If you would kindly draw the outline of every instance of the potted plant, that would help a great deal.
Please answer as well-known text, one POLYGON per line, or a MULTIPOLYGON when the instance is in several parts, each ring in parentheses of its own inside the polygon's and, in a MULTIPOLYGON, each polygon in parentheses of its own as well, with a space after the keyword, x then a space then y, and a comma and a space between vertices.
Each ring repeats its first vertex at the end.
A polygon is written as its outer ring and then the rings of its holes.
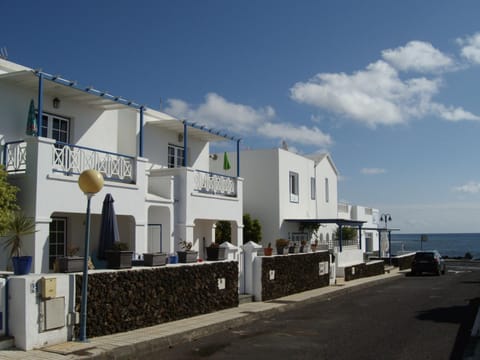
POLYGON ((264 256, 271 256, 273 251, 273 248, 271 247, 271 243, 269 242, 266 248, 263 248, 264 256))
POLYGON ((143 255, 144 261, 144 265, 147 266, 161 266, 166 265, 167 259, 167 254, 162 252, 155 252, 153 253, 144 253, 143 255))
POLYGON ((76 254, 79 250, 79 247, 69 247, 67 251, 67 256, 61 256, 56 259, 58 268, 57 271, 63 273, 79 272, 83 271, 84 257, 76 256, 76 254))
POLYGON ((179 244, 182 250, 178 251, 177 252, 178 258, 178 262, 181 263, 192 263, 197 261, 198 252, 196 251, 191 250, 192 246, 193 246, 192 242, 188 242, 184 240, 180 240, 179 244))
POLYGON ((213 261, 224 260, 225 256, 225 250, 224 248, 220 248, 219 244, 216 242, 212 242, 206 249, 207 257, 207 261, 213 261))
POLYGON ((22 237, 28 235, 34 234, 36 232, 34 219, 26 217, 22 212, 15 212, 9 221, 7 227, 7 234, 10 236, 4 242, 4 248, 10 248, 10 256, 12 260, 14 275, 24 275, 30 273, 32 261, 32 256, 21 256, 22 242, 22 237))
POLYGON ((289 240, 281 238, 280 238, 276 240, 276 246, 277 254, 280 255, 286 254, 286 249, 287 249, 289 244, 289 240))
POLYGON ((290 244, 289 245, 288 252, 291 253, 298 253, 299 251, 299 247, 297 243, 293 241, 292 241, 288 243, 290 244))
POLYGON ((307 241, 306 240, 302 240, 301 243, 300 248, 300 252, 303 253, 308 251, 307 241))
POLYGON ((123 242, 115 242, 110 249, 105 251, 106 258, 107 262, 107 267, 111 269, 117 269, 132 268, 132 257, 133 251, 130 251, 127 243, 123 242))

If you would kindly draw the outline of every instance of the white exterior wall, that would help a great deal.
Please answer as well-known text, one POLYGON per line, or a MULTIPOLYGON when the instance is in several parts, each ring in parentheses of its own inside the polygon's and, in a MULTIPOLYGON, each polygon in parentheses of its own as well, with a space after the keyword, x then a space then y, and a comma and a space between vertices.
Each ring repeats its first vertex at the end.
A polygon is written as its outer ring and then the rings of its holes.
MULTIPOLYGON (((244 180, 244 211, 260 221, 262 228, 262 244, 267 245, 270 241, 274 247, 275 238, 283 237, 288 238, 290 233, 299 231, 299 224, 295 222, 285 222, 284 219, 308 219, 337 218, 337 172, 327 155, 318 163, 309 158, 280 149, 269 149, 267 150, 252 150, 242 151, 240 155, 240 173, 244 180), (298 202, 290 202, 290 172, 298 173, 299 189, 299 195, 298 202), (316 199, 311 199, 311 178, 316 178, 316 199), (328 178, 329 186, 329 198, 327 203, 325 195, 325 178, 328 178)), ((324 239, 331 238, 335 225, 328 225, 318 229, 324 239)), ((215 162, 217 167, 223 166, 223 154, 218 154, 218 158, 215 162)), ((234 164, 235 153, 229 153, 230 164, 234 164)))
MULTIPOLYGON (((244 180, 243 199, 243 212, 251 215, 253 219, 258 219, 262 227, 262 243, 265 247, 270 241, 275 246, 275 239, 280 236, 279 201, 280 195, 278 169, 278 153, 273 150, 260 150, 256 151, 242 151, 240 155, 240 164, 241 162, 240 174, 244 180)), ((223 164, 223 154, 218 157, 217 162, 223 164)), ((230 162, 233 157, 233 153, 229 153, 230 162)))
POLYGON ((69 275, 61 274, 55 274, 55 276, 48 275, 48 278, 56 278, 56 298, 65 297, 65 308, 63 314, 56 314, 65 320, 65 326, 50 330, 42 331, 39 323, 43 318, 41 315, 43 311, 44 302, 41 297, 39 281, 42 276, 38 275, 15 276, 9 279, 9 334, 14 337, 16 347, 23 350, 30 350, 47 346, 66 342, 68 337, 68 325, 74 325, 68 323, 67 315, 69 311, 70 297, 75 295, 69 293, 69 275))

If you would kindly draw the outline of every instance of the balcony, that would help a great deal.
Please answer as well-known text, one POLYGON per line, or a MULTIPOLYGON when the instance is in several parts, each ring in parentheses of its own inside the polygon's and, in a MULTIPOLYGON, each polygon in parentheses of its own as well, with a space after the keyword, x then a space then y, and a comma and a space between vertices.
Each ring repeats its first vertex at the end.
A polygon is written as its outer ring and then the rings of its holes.
POLYGON ((167 179, 173 176, 177 178, 175 182, 177 186, 182 187, 176 189, 181 193, 220 197, 237 198, 238 194, 238 178, 223 175, 196 169, 179 167, 181 168, 166 168, 151 170, 150 173, 148 192, 152 194, 169 198, 169 190, 170 183, 167 179))
MULTIPOLYGON (((94 169, 100 172, 104 176, 105 180, 127 183, 135 183, 136 179, 135 168, 136 170, 136 161, 134 157, 92 148, 58 142, 50 139, 42 138, 38 138, 38 147, 48 147, 47 152, 51 154, 49 165, 51 173, 61 173, 67 175, 77 175, 87 169, 94 169)), ((30 145, 36 145, 35 142, 28 143, 22 140, 4 143, 3 162, 7 172, 13 174, 26 173, 28 170, 27 166, 28 152, 31 150, 30 145)))

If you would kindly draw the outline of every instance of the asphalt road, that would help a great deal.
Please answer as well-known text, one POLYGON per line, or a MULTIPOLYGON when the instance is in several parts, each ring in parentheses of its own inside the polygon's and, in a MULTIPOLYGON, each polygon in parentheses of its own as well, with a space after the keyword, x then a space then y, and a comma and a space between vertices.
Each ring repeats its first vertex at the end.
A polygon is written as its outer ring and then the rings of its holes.
POLYGON ((271 318, 259 320, 241 328, 237 328, 174 347, 152 356, 152 359, 266 359, 408 359, 461 359, 480 301, 480 271, 450 268, 445 276, 404 276, 367 288, 355 290, 350 293, 320 300, 316 303, 298 307, 294 310, 276 314, 271 318))

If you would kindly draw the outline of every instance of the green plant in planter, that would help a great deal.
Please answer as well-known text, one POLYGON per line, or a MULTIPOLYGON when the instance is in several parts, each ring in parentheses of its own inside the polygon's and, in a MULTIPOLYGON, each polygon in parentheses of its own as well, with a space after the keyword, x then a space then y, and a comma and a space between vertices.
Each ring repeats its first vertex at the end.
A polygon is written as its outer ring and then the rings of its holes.
POLYGON ((127 243, 123 242, 115 242, 110 248, 110 249, 105 251, 107 262, 107 267, 112 269, 116 269, 131 268, 132 266, 132 257, 133 251, 129 251, 129 247, 127 243))
POLYGON ((9 237, 4 241, 4 249, 10 248, 10 256, 12 260, 15 275, 29 274, 32 260, 32 256, 21 256, 22 246, 23 248, 22 237, 33 234, 38 230, 35 230, 35 222, 32 218, 26 217, 23 213, 16 211, 7 226, 7 233, 9 237))
POLYGON ((276 240, 276 242, 277 254, 281 255, 285 253, 285 249, 287 248, 289 244, 289 240, 288 239, 280 238, 276 240))
POLYGON ((272 249, 270 241, 267 246, 268 247, 263 248, 264 256, 271 256, 273 251, 273 247, 272 249))
POLYGON ((177 251, 178 258, 178 262, 181 263, 187 263, 196 262, 197 260, 198 252, 196 251, 191 250, 193 245, 192 242, 187 241, 182 239, 179 243, 179 244, 182 250, 181 251, 177 251))
POLYGON ((123 242, 114 242, 112 246, 111 245, 110 250, 117 251, 128 251, 129 249, 129 247, 127 243, 123 242))
POLYGON ((212 261, 223 260, 225 257, 225 250, 224 248, 220 248, 220 244, 216 242, 212 242, 207 248, 206 246, 207 259, 208 261, 212 261))
POLYGON ((180 246, 183 251, 191 251, 192 246, 193 246, 192 242, 188 242, 185 240, 181 240, 179 243, 180 246))

